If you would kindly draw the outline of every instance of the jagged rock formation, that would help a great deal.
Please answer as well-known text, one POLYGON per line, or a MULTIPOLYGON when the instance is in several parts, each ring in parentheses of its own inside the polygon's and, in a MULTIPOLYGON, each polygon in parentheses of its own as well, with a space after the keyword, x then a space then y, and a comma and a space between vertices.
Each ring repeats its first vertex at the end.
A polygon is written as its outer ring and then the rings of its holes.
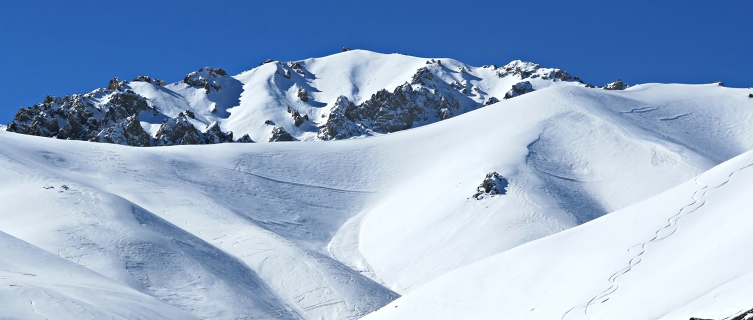
POLYGON ((298 110, 294 110, 290 111, 290 108, 289 110, 294 121, 294 125, 299 128, 304 122, 309 120, 309 118, 307 114, 303 115, 302 116, 298 110))
POLYGON ((161 80, 144 75, 140 75, 135 78, 134 78, 133 82, 145 82, 154 84, 158 86, 165 86, 166 82, 163 80, 161 80))
POLYGON ((142 147, 151 146, 150 136, 145 132, 141 126, 137 116, 134 115, 127 118, 123 121, 115 124, 100 132, 96 138, 96 141, 101 142, 134 146, 142 147))
POLYGON ((608 90, 623 90, 628 88, 630 86, 629 85, 624 83, 619 79, 614 82, 607 84, 603 87, 603 89, 608 90))
POLYGON ((302 101, 304 102, 308 102, 309 100, 308 94, 306 90, 303 88, 299 88, 297 94, 298 98, 302 101))
POLYGON ((473 197, 478 200, 490 197, 496 195, 502 195, 506 194, 507 190, 506 189, 509 184, 508 180, 496 172, 489 172, 486 176, 483 182, 477 188, 477 193, 473 197))
MULTIPOLYGON (((143 146, 149 145, 149 138, 144 139, 145 132, 141 128, 137 116, 143 112, 154 111, 144 98, 130 90, 113 92, 109 89, 99 89, 84 95, 77 94, 69 97, 57 98, 48 96, 43 103, 26 108, 19 109, 13 121, 7 126, 7 131, 25 134, 62 139, 83 140, 143 146), (95 104, 98 101, 106 101, 103 103, 95 104), (126 138, 125 135, 133 135, 126 138)), ((110 81, 110 86, 119 86, 124 83, 115 79, 110 81)))
MULTIPOLYGON (((297 129, 290 133, 292 140, 325 140, 342 139, 394 132, 443 120, 563 81, 581 81, 562 70, 542 67, 538 64, 516 60, 501 67, 489 65, 480 68, 469 66, 453 60, 420 59, 395 55, 384 55, 356 50, 322 59, 312 59, 290 62, 282 62, 270 59, 261 63, 262 67, 230 78, 223 69, 207 67, 188 74, 180 82, 170 83, 144 75, 138 76, 131 82, 115 78, 109 82, 107 88, 91 93, 92 98, 72 96, 62 110, 45 109, 44 104, 20 110, 15 121, 8 126, 8 131, 51 137, 143 145, 143 136, 133 125, 138 121, 150 139, 149 145, 162 145, 227 142, 233 140, 230 132, 225 133, 217 128, 231 129, 240 134, 250 134, 248 139, 267 142, 269 130, 261 124, 297 129), (137 134, 133 139, 115 139, 119 131, 137 134), (408 77, 401 69, 410 62, 417 70, 408 77), (118 99, 139 100, 138 107, 126 106, 129 102, 118 99), (388 62, 389 68, 369 60, 388 62), (157 90, 145 82, 164 87, 157 90), (307 122, 313 114, 316 121, 307 122), (99 134, 109 128, 106 135, 99 134)), ((288 139, 285 134, 273 139, 288 139)))
POLYGON ((512 86, 512 88, 507 92, 503 98, 504 99, 509 99, 527 93, 532 92, 534 91, 533 87, 529 81, 524 81, 516 84, 512 86))
POLYGON ((190 73, 183 78, 184 83, 190 86, 203 87, 207 94, 211 92, 211 89, 215 89, 215 91, 219 91, 221 87, 219 80, 220 77, 227 76, 227 73, 223 69, 219 68, 215 69, 210 67, 206 67, 204 68, 200 68, 198 71, 190 73))
POLYGON ((226 132, 226 133, 221 130, 219 124, 215 121, 208 125, 206 129, 203 133, 203 144, 215 144, 220 143, 233 142, 233 135, 232 131, 226 132))
POLYGON ((235 141, 238 143, 254 143, 254 142, 247 133, 237 140, 235 141))
POLYGON ((459 101, 451 96, 447 97, 436 90, 430 90, 424 87, 420 87, 415 90, 411 84, 405 83, 397 88, 392 92, 383 89, 376 93, 368 100, 358 105, 351 103, 343 96, 339 97, 332 110, 326 125, 318 132, 318 137, 325 140, 341 139, 364 134, 369 131, 380 133, 389 133, 411 128, 414 122, 420 120, 422 115, 430 113, 440 119, 446 119, 452 116, 460 107, 459 101))
POLYGON ((41 104, 19 109, 14 119, 7 127, 7 131, 31 135, 63 139, 110 143, 142 147, 160 145, 191 144, 203 144, 232 142, 232 132, 223 133, 216 121, 209 125, 204 133, 199 132, 189 120, 195 118, 194 113, 188 109, 174 118, 166 118, 153 138, 142 127, 139 116, 155 116, 160 113, 143 97, 128 88, 128 82, 115 78, 108 83, 108 89, 99 89, 83 95, 79 94, 59 98, 48 96, 41 104))
POLYGON ((286 131, 281 127, 275 126, 272 131, 268 142, 289 141, 294 141, 294 138, 286 131))
POLYGON ((500 68, 496 68, 495 66, 485 66, 494 69, 498 69, 497 74, 500 78, 508 76, 517 76, 522 79, 533 78, 531 79, 540 78, 546 80, 571 81, 581 82, 578 76, 572 76, 567 72, 563 70, 554 68, 544 68, 537 64, 530 62, 526 62, 519 60, 515 60, 500 68))

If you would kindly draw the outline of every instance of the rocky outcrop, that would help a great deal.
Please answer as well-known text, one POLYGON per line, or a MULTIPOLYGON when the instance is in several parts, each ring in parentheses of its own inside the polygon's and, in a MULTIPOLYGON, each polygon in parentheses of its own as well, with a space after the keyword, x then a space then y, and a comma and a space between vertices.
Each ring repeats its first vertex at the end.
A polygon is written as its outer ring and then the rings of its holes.
POLYGON ((534 91, 533 87, 529 81, 521 81, 523 82, 519 82, 512 86, 512 88, 507 92, 503 98, 504 99, 508 99, 522 95, 534 91))
POLYGON ((628 88, 630 86, 629 85, 624 83, 619 79, 614 82, 607 84, 603 87, 603 89, 608 90, 623 90, 628 88))
POLYGON ((254 142, 250 137, 248 134, 244 134, 242 137, 235 141, 238 143, 254 143, 254 142))
POLYGON ((210 67, 206 67, 198 70, 198 71, 190 73, 184 77, 183 82, 184 83, 190 86, 199 87, 204 87, 205 93, 209 94, 213 88, 216 92, 217 91, 221 90, 220 78, 228 75, 223 69, 219 68, 215 69, 210 67))
POLYGON ((439 120, 443 120, 452 117, 461 106, 457 99, 450 95, 445 96, 438 90, 432 90, 422 86, 415 90, 409 82, 397 87, 392 93, 383 89, 374 94, 371 98, 358 105, 352 103, 342 96, 338 98, 330 113, 328 121, 319 131, 318 138, 325 140, 342 139, 365 134, 369 132, 386 133, 394 132, 411 128, 415 122, 421 120, 423 115, 431 115, 439 120))
MULTIPOLYGON (((7 131, 25 134, 62 139, 97 141, 140 146, 144 145, 142 133, 144 129, 139 130, 133 126, 134 120, 138 125, 138 115, 144 112, 154 112, 153 108, 147 103, 146 99, 130 90, 120 91, 112 91, 108 89, 99 89, 84 95, 77 94, 69 97, 57 98, 48 96, 43 103, 19 109, 13 121, 8 126, 7 131), (118 139, 114 138, 122 131, 126 134, 132 133, 136 135, 131 139, 118 139), (112 133, 110 139, 104 138, 108 133, 112 133)), ((114 87, 125 84, 115 79, 109 83, 114 87)), ((147 135, 146 145, 150 145, 147 135)))
POLYGON ((114 124, 106 128, 99 132, 93 141, 141 147, 151 146, 151 138, 142 128, 137 116, 133 115, 120 122, 114 124))
POLYGON ((519 60, 515 60, 502 67, 497 69, 497 74, 500 78, 508 76, 516 76, 522 79, 533 78, 540 78, 545 80, 566 81, 573 81, 582 82, 577 76, 573 76, 564 70, 553 68, 544 68, 537 64, 530 62, 526 62, 519 60))
POLYGON ((202 144, 203 140, 198 130, 190 123, 188 119, 184 114, 180 114, 178 117, 165 119, 155 135, 155 145, 163 146, 195 144, 202 144))
POLYGON ((500 100, 495 97, 490 97, 484 102, 484 106, 486 106, 499 102, 499 101, 500 100))
POLYGON ((290 141, 294 141, 294 138, 286 131, 281 127, 275 126, 272 131, 269 140, 269 142, 290 141))
POLYGON ((304 122, 309 120, 309 118, 307 114, 303 115, 302 116, 298 110, 290 110, 288 107, 288 112, 291 113, 292 119, 293 117, 294 124, 296 127, 300 127, 304 122))
POLYGON ((151 83, 158 86, 163 86, 167 83, 163 80, 161 80, 144 75, 140 75, 135 78, 134 78, 133 82, 144 82, 151 83))
POLYGON ((477 188, 477 193, 472 197, 478 200, 488 198, 497 195, 503 195, 507 193, 507 188, 509 184, 508 180, 496 172, 489 172, 486 176, 481 184, 477 188))
POLYGON ((233 142, 233 135, 232 131, 224 132, 221 130, 219 124, 215 121, 208 125, 203 134, 203 144, 215 144, 220 143, 233 142))
POLYGON ((304 102, 308 102, 309 100, 308 92, 303 88, 299 88, 297 92, 297 95, 300 100, 304 102))

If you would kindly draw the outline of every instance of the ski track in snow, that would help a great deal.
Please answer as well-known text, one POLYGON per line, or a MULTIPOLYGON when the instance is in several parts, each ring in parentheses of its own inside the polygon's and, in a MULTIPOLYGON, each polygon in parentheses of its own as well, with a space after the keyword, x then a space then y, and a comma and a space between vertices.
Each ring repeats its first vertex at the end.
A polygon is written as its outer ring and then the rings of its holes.
POLYGON ((669 218, 666 225, 655 231, 654 237, 645 242, 637 244, 629 248, 627 252, 634 256, 629 260, 628 266, 617 271, 610 276, 608 280, 610 287, 590 299, 587 303, 575 306, 563 314, 562 320, 575 319, 579 317, 577 313, 573 313, 573 316, 568 316, 573 312, 582 308, 583 312, 582 316, 590 320, 589 307, 598 304, 602 304, 608 301, 611 295, 615 293, 619 288, 619 284, 617 280, 628 273, 635 267, 642 262, 642 257, 647 251, 648 245, 668 238, 679 231, 679 221, 685 216, 696 211, 705 205, 708 192, 719 188, 727 184, 731 179, 734 174, 749 167, 753 166, 753 162, 735 170, 730 173, 725 181, 713 187, 709 188, 709 184, 702 185, 699 181, 700 176, 695 179, 695 183, 702 187, 695 191, 692 197, 693 202, 683 207, 674 215, 669 218), (665 232, 669 233, 665 235, 661 235, 665 232), (637 248, 637 251, 632 250, 637 248))

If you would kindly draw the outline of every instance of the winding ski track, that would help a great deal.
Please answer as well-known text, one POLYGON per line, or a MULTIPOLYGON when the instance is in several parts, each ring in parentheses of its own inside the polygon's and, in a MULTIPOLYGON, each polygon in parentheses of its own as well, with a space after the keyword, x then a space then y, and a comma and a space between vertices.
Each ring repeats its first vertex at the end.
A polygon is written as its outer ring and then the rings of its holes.
POLYGON ((618 279, 628 273, 635 267, 643 261, 642 257, 647 251, 649 245, 668 238, 675 234, 679 229, 679 222, 685 216, 698 210, 706 204, 706 196, 709 191, 717 189, 727 184, 731 179, 734 174, 749 167, 753 166, 753 162, 736 169, 729 173, 726 180, 712 187, 708 184, 701 184, 698 177, 695 178, 695 183, 701 187, 694 192, 691 203, 684 206, 675 214, 668 219, 666 225, 656 230, 653 238, 645 242, 634 245, 626 250, 634 256, 629 261, 627 266, 613 273, 608 279, 610 286, 605 290, 596 295, 584 304, 577 305, 564 313, 561 319, 564 320, 580 318, 575 311, 581 309, 585 318, 590 320, 589 309, 590 307, 598 304, 602 304, 608 301, 611 295, 619 289, 618 279))

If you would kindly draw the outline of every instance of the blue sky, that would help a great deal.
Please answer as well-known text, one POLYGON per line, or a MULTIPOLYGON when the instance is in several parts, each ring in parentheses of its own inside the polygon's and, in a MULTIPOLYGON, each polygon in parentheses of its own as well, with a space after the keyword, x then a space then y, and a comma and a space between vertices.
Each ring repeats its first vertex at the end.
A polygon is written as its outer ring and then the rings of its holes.
POLYGON ((172 82, 203 66, 221 67, 233 74, 252 68, 267 58, 286 61, 333 54, 344 46, 388 53, 397 52, 426 57, 450 57, 472 65, 503 64, 515 59, 533 61, 548 67, 562 68, 590 83, 601 85, 619 78, 631 84, 653 82, 707 83, 720 80, 729 86, 746 87, 753 85, 753 1, 405 1, 117 1, 26 1, 4 2, 0 16, 0 66, 5 73, 0 79, 0 123, 9 123, 18 108, 41 102, 48 93, 57 96, 87 92, 104 85, 115 76, 129 80, 142 73, 172 82))

